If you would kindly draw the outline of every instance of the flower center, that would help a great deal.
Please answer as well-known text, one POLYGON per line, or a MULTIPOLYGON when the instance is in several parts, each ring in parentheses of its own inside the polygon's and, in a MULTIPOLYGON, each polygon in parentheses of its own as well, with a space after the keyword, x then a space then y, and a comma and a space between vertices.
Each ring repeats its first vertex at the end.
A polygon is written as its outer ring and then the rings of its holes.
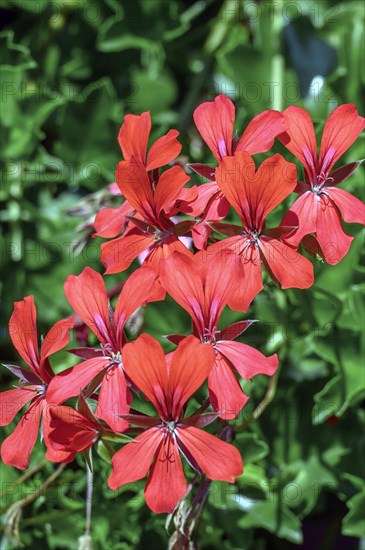
POLYGON ((247 241, 246 239, 245 247, 252 245, 254 245, 257 249, 259 246, 260 231, 258 230, 251 230, 243 233, 242 236, 246 237, 247 241))
POLYGON ((326 184, 330 184, 334 181, 332 177, 328 177, 326 172, 322 171, 320 174, 315 177, 315 181, 311 184, 312 192, 316 194, 320 194, 323 192, 323 188, 326 184))
POLYGON ((213 345, 215 345, 216 341, 216 327, 214 327, 211 329, 206 328, 205 327, 204 332, 201 338, 201 342, 213 345))
POLYGON ((171 435, 173 435, 175 431, 176 426, 176 422, 174 421, 163 421, 163 428, 165 433, 171 435))
POLYGON ((107 358, 110 359, 111 363, 116 364, 121 364, 122 362, 122 356, 120 351, 114 352, 112 347, 110 343, 103 345, 102 346, 103 355, 107 358))

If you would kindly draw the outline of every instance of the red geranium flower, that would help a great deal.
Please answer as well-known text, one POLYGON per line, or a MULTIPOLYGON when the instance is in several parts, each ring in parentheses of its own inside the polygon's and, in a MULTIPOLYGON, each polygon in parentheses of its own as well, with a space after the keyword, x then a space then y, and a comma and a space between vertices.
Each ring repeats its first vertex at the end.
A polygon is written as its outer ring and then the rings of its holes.
POLYGON ((67 298, 74 310, 97 337, 102 349, 93 349, 83 348, 74 352, 87 360, 62 372, 53 379, 48 389, 47 398, 50 404, 58 404, 78 395, 95 378, 100 386, 96 416, 102 419, 115 431, 121 432, 127 428, 128 424, 117 415, 130 411, 131 396, 124 372, 122 357, 122 349, 126 341, 124 331, 125 323, 138 307, 147 303, 153 293, 156 280, 156 276, 151 268, 142 268, 134 272, 126 281, 118 298, 114 315, 109 306, 105 284, 101 275, 87 266, 79 276, 70 275, 67 279, 65 285, 65 291, 67 298))
MULTIPOLYGON (((242 321, 229 326, 222 330, 218 329, 219 318, 229 299, 231 291, 240 285, 238 264, 239 260, 235 254, 229 252, 223 259, 219 256, 208 259, 206 252, 200 252, 192 258, 175 253, 161 264, 161 281, 167 292, 191 315, 193 322, 193 331, 202 344, 210 344, 215 351, 212 366, 208 376, 209 399, 213 408, 223 418, 227 420, 235 418, 249 399, 243 392, 234 374, 233 368, 247 381, 257 374, 273 375, 278 365, 277 354, 267 357, 252 347, 242 343, 232 341, 248 328, 253 321, 242 321)), ((186 336, 172 335, 169 339, 176 343, 186 336)))
POLYGON ((123 161, 118 164, 117 171, 117 182, 123 194, 136 211, 138 215, 129 219, 134 224, 122 237, 101 245, 101 259, 106 268, 106 273, 117 273, 126 270, 135 258, 145 250, 150 250, 144 263, 151 266, 157 273, 160 260, 166 257, 175 250, 188 254, 190 253, 184 244, 179 240, 179 236, 188 232, 195 222, 182 222, 177 224, 170 218, 177 213, 176 202, 182 200, 192 193, 196 196, 196 190, 183 189, 186 182, 190 179, 181 167, 175 166, 167 170, 155 180, 146 170, 144 165, 140 159, 133 157, 128 161, 123 161))
POLYGON ((20 379, 18 388, 0 393, 0 425, 4 426, 10 423, 25 404, 30 403, 29 407, 12 433, 4 441, 1 447, 1 456, 4 463, 20 469, 28 469, 31 453, 36 442, 40 423, 42 418, 42 432, 47 448, 46 459, 57 462, 70 460, 69 454, 55 452, 49 445, 49 418, 47 413, 46 394, 47 388, 54 375, 48 358, 66 346, 69 341, 69 331, 73 325, 73 318, 62 320, 56 323, 46 335, 38 352, 38 339, 36 321, 36 309, 33 296, 27 296, 21 301, 14 303, 14 311, 9 322, 9 333, 14 346, 30 369, 20 367, 12 365, 4 365, 20 379))
POLYGON ((334 165, 343 154, 355 141, 365 126, 365 118, 359 116, 354 104, 338 106, 330 115, 324 126, 320 150, 318 155, 314 128, 310 116, 304 109, 294 106, 287 108, 283 113, 287 126, 287 132, 278 139, 303 163, 305 174, 305 182, 298 182, 295 191, 301 195, 289 210, 281 224, 299 226, 296 232, 291 235, 287 242, 297 247, 305 235, 314 234, 319 244, 321 254, 326 261, 333 265, 338 263, 347 253, 353 238, 345 233, 342 228, 341 217, 348 223, 365 223, 365 205, 351 194, 336 186, 355 170, 360 163, 354 162, 331 172, 334 165))
MULTIPOLYGON (((123 154, 124 160, 128 161, 133 157, 139 160, 145 167, 146 171, 155 170, 163 166, 168 164, 178 156, 182 147, 177 138, 180 133, 176 130, 171 130, 165 135, 157 139, 152 145, 147 154, 147 147, 151 129, 151 117, 149 112, 145 112, 140 115, 129 114, 124 117, 124 121, 120 129, 118 136, 118 141, 123 154)), ((134 207, 126 200, 119 208, 108 208, 104 209, 97 214, 94 224, 96 231, 95 236, 100 236, 106 238, 112 238, 118 235, 126 224, 128 220, 128 216, 134 211, 134 207)))
POLYGON ((294 227, 284 227, 272 229, 265 229, 265 220, 268 214, 286 198, 296 187, 296 170, 294 165, 285 161, 281 155, 277 154, 265 160, 256 171, 252 157, 247 152, 236 152, 234 156, 224 158, 216 173, 217 182, 229 202, 237 212, 241 219, 243 227, 239 227, 221 223, 211 224, 221 233, 232 236, 211 246, 210 250, 230 249, 240 256, 242 281, 235 296, 228 301, 228 305, 237 311, 246 311, 254 298, 263 289, 261 261, 263 262, 271 278, 281 284, 282 288, 309 288, 314 280, 312 263, 278 238, 293 231, 294 227))
POLYGON ((81 393, 77 404, 78 410, 62 405, 56 407, 50 406, 49 411, 50 421, 49 442, 53 449, 58 452, 68 453, 72 460, 77 453, 84 452, 105 436, 111 436, 116 435, 105 424, 99 421, 91 411, 83 394, 81 393))
POLYGON ((207 414, 183 418, 183 407, 186 402, 205 380, 211 367, 214 353, 211 346, 203 346, 192 336, 186 338, 173 354, 171 365, 167 366, 162 348, 158 342, 148 335, 142 335, 134 342, 126 346, 124 352, 126 372, 137 386, 153 404, 161 418, 154 418, 141 415, 130 415, 126 417, 133 424, 149 428, 121 449, 113 456, 112 463, 113 471, 108 480, 109 487, 114 490, 122 485, 144 478, 150 470, 145 490, 146 503, 152 511, 159 513, 172 512, 177 503, 185 494, 187 487, 180 457, 180 452, 192 466, 201 471, 210 479, 232 482, 243 472, 242 460, 239 452, 235 447, 200 429, 212 421, 217 415, 207 414))
MULTIPOLYGON (((194 112, 194 121, 200 134, 212 152, 219 165, 226 156, 231 156, 237 151, 246 151, 251 155, 268 151, 273 145, 275 138, 286 130, 285 122, 280 112, 273 110, 266 110, 252 119, 240 138, 233 136, 235 117, 235 107, 232 101, 222 93, 211 102, 205 102, 198 106, 194 112)), ((211 229, 204 223, 208 221, 215 221, 225 218, 229 209, 229 203, 215 181, 215 169, 207 165, 197 164, 189 165, 198 173, 212 181, 198 187, 199 194, 197 200, 190 205, 187 212, 196 216, 204 212, 201 223, 194 228, 193 233, 195 245, 199 248, 205 247, 211 229)))

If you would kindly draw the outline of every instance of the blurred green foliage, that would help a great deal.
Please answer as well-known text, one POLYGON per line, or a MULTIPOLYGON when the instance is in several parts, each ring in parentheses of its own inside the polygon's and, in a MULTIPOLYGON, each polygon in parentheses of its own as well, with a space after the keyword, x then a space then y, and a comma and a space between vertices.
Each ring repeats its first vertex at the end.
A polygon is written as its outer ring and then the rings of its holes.
MULTIPOLYGON (((33 293, 38 307, 39 323, 44 329, 71 311, 63 295, 63 279, 89 265, 99 270, 99 241, 89 239, 89 227, 79 231, 77 226, 93 219, 94 205, 101 201, 103 189, 114 180, 114 168, 121 156, 116 137, 125 113, 150 110, 154 121, 153 138, 176 126, 182 133, 183 153, 192 162, 211 161, 193 125, 192 111, 200 101, 209 100, 219 93, 227 93, 237 103, 237 126, 239 133, 251 117, 268 108, 283 109, 293 103, 308 108, 320 131, 330 111, 338 104, 354 102, 363 114, 364 80, 364 4, 360 1, 265 0, 260 2, 238 0, 5 0, 1 2, 1 149, 2 283, 2 357, 16 361, 6 330, 13 302, 33 293)), ((266 353, 280 353, 281 371, 275 398, 258 420, 237 435, 236 443, 244 455, 245 472, 234 487, 214 482, 201 522, 198 541, 201 548, 234 550, 304 548, 359 548, 359 539, 364 536, 364 394, 364 269, 362 261, 364 234, 354 225, 347 230, 356 236, 348 256, 336 268, 315 262, 316 282, 312 290, 280 290, 268 281, 246 318, 259 319, 242 338, 266 353)), ((105 485, 111 467, 100 459, 95 461, 96 479, 93 506, 93 541, 95 549, 134 549, 167 547, 165 518, 152 515, 144 504, 140 482, 123 488, 115 495, 105 485)), ((84 528, 86 473, 81 459, 65 469, 61 477, 41 497, 24 509, 20 524, 22 540, 26 548, 75 549, 84 528)), ((190 331, 187 315, 169 299, 163 304, 150 304, 145 313, 144 330, 161 339, 161 334, 190 331)), ((14 486, 20 473, 1 464, 3 528, 7 522, 6 508, 38 488, 55 467, 48 464, 30 479, 14 486)), ((243 425, 266 394, 269 379, 259 377, 244 386, 252 398, 233 426, 243 425)), ((364 200, 364 171, 362 167, 342 186, 364 200)), ((365 157, 362 136, 340 162, 347 162, 365 157)), ((33 454, 31 467, 42 461, 43 449, 40 443, 33 454)), ((226 311, 223 323, 241 320, 244 315, 226 311)), ((17 548, 16 541, 2 537, 1 549, 17 548)), ((108 288, 117 283, 121 276, 107 277, 108 288)), ((273 215, 279 220, 287 205, 273 215)), ((5 386, 14 383, 2 373, 5 386)), ((273 150, 284 152, 279 143, 273 150)), ((6 435, 14 426, 3 429, 6 435)))

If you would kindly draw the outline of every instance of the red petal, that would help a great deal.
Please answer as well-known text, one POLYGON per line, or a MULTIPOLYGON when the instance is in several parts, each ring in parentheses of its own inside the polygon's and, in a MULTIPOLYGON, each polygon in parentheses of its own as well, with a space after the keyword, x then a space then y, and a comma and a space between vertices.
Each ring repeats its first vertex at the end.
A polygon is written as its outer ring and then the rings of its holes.
POLYGON ((175 166, 167 170, 159 177, 154 197, 156 211, 160 216, 162 209, 166 215, 169 215, 176 202, 180 195, 181 191, 184 186, 190 179, 190 178, 180 166, 175 166))
POLYGON ((241 455, 237 449, 233 446, 204 431, 191 426, 178 427, 178 437, 188 449, 199 466, 209 479, 225 481, 233 483, 237 477, 243 473, 243 467, 241 455))
POLYGON ((135 210, 150 223, 156 226, 156 220, 152 188, 146 169, 142 162, 133 157, 128 161, 122 161, 118 163, 116 173, 117 182, 123 194, 135 210))
POLYGON ((36 317, 36 309, 33 296, 27 296, 21 301, 14 303, 14 311, 9 322, 9 334, 15 348, 23 359, 32 369, 39 376, 38 334, 37 336, 36 317))
POLYGON ((103 379, 100 389, 97 408, 95 414, 99 418, 103 420, 116 432, 122 432, 128 429, 129 425, 126 421, 118 416, 129 413, 132 399, 124 374, 122 366, 119 365, 108 369, 103 379))
POLYGON ((234 125, 235 113, 235 107, 231 100, 226 96, 222 94, 215 98, 213 102, 204 102, 196 108, 193 115, 195 124, 199 132, 219 163, 224 157, 232 154, 232 137, 234 125))
POLYGON ((313 124, 310 116, 308 112, 301 108, 296 106, 289 106, 283 113, 287 127, 286 134, 277 137, 286 147, 290 151, 302 162, 311 181, 314 182, 316 174, 317 154, 317 149, 316 138, 313 124))
POLYGON ((85 267, 79 276, 71 275, 67 278, 64 286, 66 297, 74 310, 85 323, 94 333, 102 344, 110 343, 112 346, 115 342, 113 340, 114 336, 111 329, 109 317, 109 310, 107 294, 103 278, 100 274, 89 267, 85 267))
POLYGON ((69 332, 73 327, 75 318, 71 317, 60 321, 53 326, 47 334, 41 346, 41 358, 39 370, 44 381, 47 382, 53 377, 53 372, 51 372, 46 360, 51 355, 66 347, 69 342, 70 336, 69 332))
POLYGON ((123 362, 125 371, 134 383, 154 405, 160 416, 165 417, 169 414, 166 400, 168 384, 167 370, 164 353, 160 344, 151 336, 143 333, 138 339, 131 343, 125 345, 123 349, 123 362))
POLYGON ((56 451, 60 451, 66 453, 75 453, 84 451, 92 445, 96 440, 99 431, 99 427, 91 422, 84 416, 72 408, 67 406, 61 406, 57 407, 49 407, 48 413, 50 417, 49 433, 48 435, 50 444, 56 451))
POLYGON ((172 513, 177 503, 184 495, 186 491, 186 482, 178 448, 171 436, 167 436, 162 442, 154 461, 148 479, 145 490, 145 497, 146 503, 153 512, 158 513, 172 513))
POLYGON ((216 179, 226 198, 238 213, 246 229, 256 231, 262 229, 267 214, 285 199, 296 186, 296 169, 294 165, 288 162, 280 155, 275 155, 263 161, 256 174, 254 161, 247 152, 237 152, 233 157, 225 158, 216 173, 216 179))
POLYGON ((224 253, 220 253, 217 257, 213 257, 207 264, 207 274, 204 287, 205 295, 205 319, 210 323, 205 327, 213 331, 217 326, 220 316, 232 293, 232 288, 236 289, 241 283, 241 260, 239 256, 227 249, 224 253))
POLYGON ((155 243, 154 239, 151 237, 146 237, 144 234, 138 233, 119 237, 119 238, 101 245, 101 260, 106 269, 106 274, 110 274, 122 272, 127 269, 140 253, 146 250, 155 243))
POLYGON ((338 107, 332 111, 325 124, 322 137, 319 160, 320 169, 328 173, 336 162, 343 154, 355 141, 359 135, 365 128, 365 119, 358 114, 355 105, 351 104, 346 104, 338 107))
POLYGON ((105 357, 101 358, 97 358, 89 359, 56 375, 51 381, 47 389, 46 395, 48 404, 57 405, 69 399, 69 398, 78 396, 83 389, 101 372, 108 367, 111 360, 105 357))
POLYGON ((148 153, 147 158, 146 169, 149 171, 166 165, 176 158, 180 153, 182 146, 177 139, 179 132, 176 130, 170 130, 167 134, 159 138, 151 147, 148 153))
POLYGON ((208 380, 209 398, 211 404, 214 410, 218 412, 221 418, 225 420, 230 420, 236 417, 247 402, 249 398, 243 392, 230 366, 226 361, 223 355, 217 352, 214 365, 209 374, 208 380))
POLYGON ((343 231, 339 212, 334 202, 327 195, 319 195, 317 215, 317 227, 316 236, 323 253, 325 261, 332 265, 338 264, 347 253, 350 247, 353 237, 348 235, 343 231))
POLYGON ((34 401, 24 415, 12 433, 4 441, 1 447, 1 457, 4 463, 15 467, 22 470, 29 467, 30 456, 37 439, 41 415, 45 404, 45 398, 39 398, 34 401))
POLYGON ((198 194, 195 200, 190 203, 188 209, 186 209, 186 213, 195 217, 199 216, 204 211, 212 197, 221 192, 215 180, 198 186, 198 194))
POLYGON ((254 376, 258 374, 263 374, 270 376, 274 374, 278 366, 278 356, 275 354, 271 356, 267 357, 254 348, 240 342, 226 341, 218 341, 216 347, 222 355, 226 357, 233 366, 245 380, 249 380, 254 376))
POLYGON ((45 444, 47 449, 46 454, 46 459, 52 462, 61 463, 68 463, 73 461, 75 456, 75 452, 68 452, 60 450, 55 450, 52 446, 50 438, 50 422, 51 418, 50 413, 50 409, 49 405, 46 405, 43 410, 42 423, 42 430, 45 444))
POLYGON ((247 237, 237 236, 226 239, 207 249, 207 253, 212 247, 223 250, 228 249, 233 251, 240 259, 240 263, 238 263, 238 279, 240 282, 237 287, 232 289, 228 302, 229 307, 236 311, 247 311, 252 301, 259 292, 263 289, 262 278, 262 270, 259 249, 254 245, 248 245, 247 237))
POLYGON ((146 305, 154 293, 157 277, 156 273, 149 267, 145 266, 138 269, 128 277, 121 291, 117 301, 114 317, 114 323, 119 349, 122 347, 123 331, 125 323, 138 308, 146 305))
POLYGON ((96 216, 93 224, 96 232, 93 235, 93 237, 113 238, 121 233, 127 222, 127 216, 133 212, 133 207, 126 200, 119 208, 105 208, 99 212, 96 216))
POLYGON ((197 328, 203 333, 205 326, 203 309, 205 301, 202 279, 197 265, 193 257, 180 254, 175 252, 167 259, 160 263, 160 277, 162 285, 175 301, 185 309, 191 316, 197 328))
POLYGON ((163 436, 163 432, 158 428, 151 428, 136 437, 133 442, 124 445, 120 450, 116 452, 112 459, 112 473, 108 480, 108 485, 112 490, 116 490, 122 485, 144 478, 147 474, 155 454, 163 436))
POLYGON ((365 223, 365 207, 364 203, 346 191, 340 188, 326 187, 325 190, 330 197, 336 205, 341 214, 343 219, 348 223, 358 223, 364 225, 365 223))
POLYGON ((185 403, 191 396, 203 383, 207 377, 214 363, 214 349, 208 344, 202 344, 195 336, 191 335, 181 341, 173 355, 172 362, 169 373, 168 392, 170 406, 170 410, 174 419, 178 419, 185 403))
POLYGON ((120 129, 118 136, 118 141, 122 151, 125 160, 129 160, 133 155, 144 164, 146 155, 147 145, 151 129, 151 118, 149 112, 145 112, 140 115, 135 115, 129 114, 124 117, 124 122, 120 129))
POLYGON ((304 236, 316 232, 317 224, 317 211, 319 203, 318 196, 309 191, 299 197, 290 208, 284 217, 281 223, 281 226, 296 226, 299 228, 286 237, 283 235, 282 240, 286 243, 297 248, 304 236))
POLYGON ((251 155, 268 151, 272 147, 277 136, 286 131, 286 124, 282 113, 274 110, 266 110, 252 119, 249 123, 240 139, 236 149, 236 151, 246 151, 251 155))
MULTIPOLYGON (((180 253, 183 255, 191 257, 192 254, 185 244, 177 237, 175 235, 171 235, 153 247, 148 255, 144 261, 144 265, 151 267, 158 275, 160 272, 161 262, 169 257, 175 251, 180 253)), ((157 299, 163 299, 162 295, 157 299)))
POLYGON ((20 410, 22 409, 24 405, 34 398, 36 395, 37 386, 22 386, 12 390, 5 391, 0 393, 0 426, 4 426, 9 424, 20 410))
POLYGON ((306 258, 284 243, 280 241, 263 235, 260 239, 260 248, 263 254, 263 258, 268 268, 273 274, 276 279, 281 285, 283 289, 288 288, 309 288, 314 282, 314 273, 312 263, 306 258))

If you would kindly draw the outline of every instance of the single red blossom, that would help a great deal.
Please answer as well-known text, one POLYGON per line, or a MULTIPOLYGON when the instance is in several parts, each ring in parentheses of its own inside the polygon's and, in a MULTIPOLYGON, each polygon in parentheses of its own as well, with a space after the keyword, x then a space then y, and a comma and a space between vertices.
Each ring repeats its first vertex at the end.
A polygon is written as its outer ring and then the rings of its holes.
POLYGON ((349 104, 338 107, 332 111, 324 126, 319 154, 318 152, 314 127, 309 114, 304 109, 294 106, 287 108, 283 113, 287 126, 286 132, 278 139, 304 164, 305 182, 299 182, 295 190, 300 196, 291 207, 281 223, 285 225, 298 225, 297 230, 287 238, 287 242, 297 247, 305 235, 314 234, 319 244, 321 255, 329 264, 335 265, 347 254, 353 238, 342 230, 341 217, 345 222, 365 224, 365 206, 361 201, 337 186, 355 170, 361 162, 355 162, 331 171, 334 165, 344 153, 355 141, 365 126, 365 119, 359 115, 354 105, 349 104))
MULTIPOLYGON (((228 250, 224 257, 218 256, 209 258, 205 252, 200 252, 192 258, 175 253, 161 264, 161 281, 166 290, 191 316, 193 323, 193 333, 204 346, 208 344, 215 350, 212 366, 208 376, 209 399, 214 410, 226 421, 235 418, 248 400, 248 396, 243 393, 234 373, 234 368, 244 380, 249 380, 257 374, 273 375, 278 366, 277 354, 267 357, 252 347, 240 342, 232 342, 254 321, 241 321, 219 330, 218 325, 221 314, 229 299, 231 290, 241 284, 239 264, 241 260, 233 253, 228 250)), ((186 337, 179 335, 174 335, 168 339, 176 343, 186 337)))
POLYGON ((49 360, 50 356, 64 348, 69 343, 69 332, 73 326, 73 318, 62 320, 56 323, 46 335, 39 350, 36 320, 36 309, 33 296, 27 296, 21 301, 14 303, 14 311, 9 322, 9 333, 14 346, 30 369, 11 365, 4 365, 19 378, 19 387, 0 393, 0 426, 8 425, 26 404, 30 403, 29 407, 14 430, 4 441, 1 447, 1 456, 4 463, 23 470, 29 467, 30 456, 36 442, 40 426, 47 448, 46 459, 57 462, 70 461, 69 453, 55 452, 49 444, 49 418, 46 400, 46 394, 47 388, 54 376, 49 360))
POLYGON ((123 161, 118 164, 117 171, 117 181, 123 194, 138 214, 130 218, 132 225, 127 232, 117 239, 101 245, 101 259, 106 269, 107 274, 121 272, 128 268, 134 259, 145 250, 150 250, 143 264, 150 266, 158 273, 160 260, 168 256, 175 250, 191 254, 185 245, 181 242, 180 237, 188 232, 192 227, 195 221, 184 221, 177 224, 172 218, 178 211, 176 204, 189 198, 190 195, 196 197, 196 188, 188 189, 182 189, 189 179, 189 177, 180 166, 175 166, 162 173, 155 182, 147 172, 140 158, 133 157, 128 161, 123 161))
POLYGON ((213 421, 216 416, 211 414, 183 418, 183 408, 186 402, 202 384, 210 371, 214 354, 212 346, 202 346, 193 335, 180 343, 167 366, 161 345, 149 335, 142 335, 134 342, 125 346, 125 370, 135 384, 153 404, 159 414, 159 418, 147 417, 143 415, 128 415, 130 423, 149 428, 118 451, 112 458, 112 473, 108 480, 109 487, 115 490, 122 485, 138 480, 149 474, 145 490, 146 503, 153 512, 160 513, 171 513, 187 489, 180 454, 197 470, 202 472, 210 479, 232 482, 243 472, 242 458, 235 447, 200 429, 213 421))
POLYGON ((229 306, 238 311, 246 311, 254 298, 263 288, 261 263, 263 263, 271 278, 284 288, 308 288, 313 284, 314 276, 312 263, 281 240, 282 236, 293 231, 296 227, 265 228, 265 220, 268 214, 286 198, 296 187, 296 168, 292 163, 288 163, 281 155, 277 154, 265 160, 256 172, 255 163, 248 153, 239 151, 234 156, 224 158, 216 173, 217 182, 229 202, 239 215, 243 227, 217 223, 211 225, 223 234, 230 237, 209 247, 213 251, 232 249, 241 259, 240 266, 242 283, 238 286, 236 294, 227 302, 229 306))
POLYGON ((90 409, 84 396, 81 392, 77 404, 78 410, 62 405, 49 407, 50 424, 49 439, 50 444, 55 451, 68 453, 73 460, 76 454, 87 450, 105 436, 110 436, 115 434, 105 425, 99 421, 90 409))
MULTIPOLYGON (((145 112, 140 115, 129 114, 125 116, 124 121, 120 129, 118 136, 118 141, 123 154, 124 160, 128 161, 133 157, 137 158, 145 167, 146 171, 155 170, 170 163, 180 154, 182 146, 177 139, 179 132, 176 130, 171 130, 165 135, 156 140, 147 154, 147 147, 151 129, 151 117, 149 112, 145 112)), ((126 200, 119 208, 107 208, 100 211, 95 218, 94 226, 96 231, 93 237, 113 238, 120 234, 126 226, 128 222, 128 218, 134 211, 133 206, 126 200)))
POLYGON ((126 322, 137 309, 148 302, 153 294, 156 281, 156 276, 152 269, 143 267, 134 272, 126 281, 119 295, 114 314, 109 305, 105 284, 101 275, 87 266, 79 276, 72 275, 68 277, 65 283, 65 294, 73 309, 96 336, 100 343, 101 349, 85 349, 75 350, 76 354, 87 360, 62 372, 53 379, 48 389, 47 396, 49 403, 56 405, 64 402, 69 398, 78 396, 82 390, 95 379, 100 387, 96 417, 103 419, 114 431, 121 432, 128 428, 128 423, 117 415, 129 412, 132 398, 125 375, 122 359, 122 350, 126 340, 124 330, 126 322))
POLYGON ((50 423, 50 431, 49 438, 50 444, 55 451, 68 452, 73 461, 77 453, 84 452, 97 442, 101 438, 102 429, 101 425, 95 420, 94 422, 73 408, 68 406, 61 405, 56 407, 52 406, 49 407, 50 423))
MULTIPOLYGON (((273 145, 275 138, 286 130, 284 118, 279 111, 267 110, 253 118, 247 126, 241 137, 233 136, 235 119, 235 107, 232 101, 222 93, 211 102, 204 102, 196 108, 193 115, 195 124, 200 134, 212 152, 219 166, 224 157, 231 156, 237 151, 246 151, 251 155, 268 151, 273 145)), ((193 229, 194 243, 199 249, 204 248, 211 230, 204 222, 221 220, 227 216, 229 209, 229 203, 215 181, 215 168, 201 164, 193 164, 189 166, 198 173, 211 181, 198 187, 199 193, 197 200, 190 205, 186 213, 191 213, 196 216, 203 212, 202 221, 193 229)))
MULTIPOLYGON (((156 195, 157 202, 156 209, 169 208, 172 212, 176 202, 180 200, 184 204, 196 198, 196 190, 181 189, 188 179, 181 167, 176 166, 169 174, 160 178, 160 168, 170 163, 179 155, 182 146, 177 139, 179 132, 175 130, 171 130, 165 135, 156 140, 147 153, 147 147, 151 129, 151 118, 149 112, 145 112, 140 115, 126 115, 118 136, 118 140, 125 160, 117 166, 117 181, 119 188, 126 200, 118 209, 110 208, 103 210, 96 216, 94 224, 96 231, 94 235, 106 238, 113 238, 123 232, 124 241, 116 240, 104 244, 102 248, 107 273, 115 273, 126 269, 130 264, 142 251, 151 246, 151 242, 145 243, 146 247, 141 249, 141 242, 133 238, 142 231, 132 231, 131 238, 127 239, 126 227, 130 225, 136 229, 130 218, 137 212, 137 219, 149 221, 150 209, 146 203, 150 198, 159 182, 160 188, 156 195), (123 163, 133 163, 129 171, 126 175, 127 180, 126 186, 127 194, 123 192, 123 163), (136 204, 136 196, 139 185, 142 185, 142 202, 137 201, 139 206, 144 206, 143 211, 136 204), (177 177, 177 185, 180 189, 176 189, 172 180, 177 177), (134 178, 133 171, 137 165, 137 172, 134 178), (132 201, 128 200, 131 193, 133 197, 132 201), (182 178, 186 181, 180 185, 182 178), (148 215, 144 217, 147 209, 148 215)), ((156 230, 163 233, 170 231, 174 224, 167 219, 154 225, 156 230)), ((146 234, 156 236, 156 231, 152 230, 146 234)), ((155 213, 159 219, 163 215, 162 211, 155 213)))

